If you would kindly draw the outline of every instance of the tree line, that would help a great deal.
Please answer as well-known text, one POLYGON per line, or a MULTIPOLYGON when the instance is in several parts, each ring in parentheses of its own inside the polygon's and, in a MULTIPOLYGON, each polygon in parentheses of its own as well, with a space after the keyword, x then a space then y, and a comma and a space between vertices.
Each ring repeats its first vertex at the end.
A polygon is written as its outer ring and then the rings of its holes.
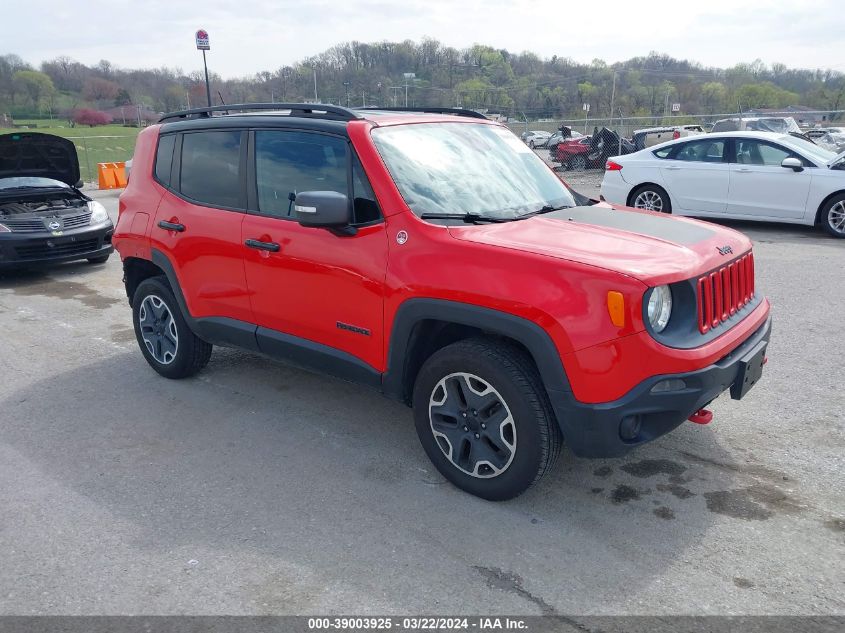
MULTIPOLYGON (((755 108, 777 108, 800 104, 822 110, 845 109, 845 74, 831 69, 797 69, 778 63, 767 65, 758 60, 725 68, 716 68, 654 52, 611 65, 597 58, 586 64, 561 55, 545 59, 531 52, 514 53, 481 44, 459 50, 429 38, 418 42, 343 43, 295 63, 245 77, 224 79, 213 72, 210 76, 215 103, 320 101, 326 103, 375 106, 405 105, 414 106, 460 106, 524 118, 574 118, 582 115, 582 103, 590 103, 590 117, 661 116, 669 103, 680 103, 683 113, 716 114, 755 108)), ((80 109, 101 110, 130 103, 158 113, 205 105, 205 84, 201 71, 186 73, 179 68, 121 69, 104 60, 91 67, 64 55, 44 62, 37 68, 14 54, 0 55, 0 111, 20 118, 69 117, 80 109)))

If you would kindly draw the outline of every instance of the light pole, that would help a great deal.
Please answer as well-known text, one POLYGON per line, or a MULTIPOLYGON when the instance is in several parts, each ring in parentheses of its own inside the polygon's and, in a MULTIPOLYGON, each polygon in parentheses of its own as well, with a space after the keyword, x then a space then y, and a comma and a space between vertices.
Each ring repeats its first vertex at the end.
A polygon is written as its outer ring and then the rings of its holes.
POLYGON ((348 108, 350 105, 349 87, 351 85, 349 81, 344 81, 343 84, 345 88, 346 92, 346 107, 348 108))
POLYGON ((408 108, 408 83, 409 79, 415 79, 415 73, 409 72, 403 73, 405 81, 404 87, 405 89, 405 107, 408 108))

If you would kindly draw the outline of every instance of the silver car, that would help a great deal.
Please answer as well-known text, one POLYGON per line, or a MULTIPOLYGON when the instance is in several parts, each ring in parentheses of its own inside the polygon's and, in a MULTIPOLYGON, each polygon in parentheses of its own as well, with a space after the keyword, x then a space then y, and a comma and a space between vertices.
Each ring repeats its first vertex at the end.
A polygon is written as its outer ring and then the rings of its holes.
POLYGON ((522 140, 531 148, 542 147, 546 146, 551 136, 551 132, 541 131, 527 131, 521 135, 522 140))

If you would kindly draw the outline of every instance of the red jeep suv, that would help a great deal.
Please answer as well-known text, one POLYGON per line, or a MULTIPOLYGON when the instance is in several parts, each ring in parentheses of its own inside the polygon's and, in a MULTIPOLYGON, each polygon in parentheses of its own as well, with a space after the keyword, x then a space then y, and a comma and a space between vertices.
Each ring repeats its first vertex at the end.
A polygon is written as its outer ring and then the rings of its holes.
POLYGON ((752 245, 741 233, 703 222, 600 204, 584 206, 546 164, 505 127, 466 110, 352 110, 331 105, 251 104, 172 113, 139 134, 131 179, 120 199, 120 214, 113 241, 122 259, 138 344, 148 363, 165 378, 187 378, 204 368, 215 344, 242 348, 373 387, 412 406, 421 445, 440 472, 458 487, 489 500, 517 496, 551 468, 564 441, 580 457, 613 457, 660 436, 687 420, 707 422, 706 406, 725 390, 740 399, 761 376, 771 327, 769 302, 755 291, 752 245))

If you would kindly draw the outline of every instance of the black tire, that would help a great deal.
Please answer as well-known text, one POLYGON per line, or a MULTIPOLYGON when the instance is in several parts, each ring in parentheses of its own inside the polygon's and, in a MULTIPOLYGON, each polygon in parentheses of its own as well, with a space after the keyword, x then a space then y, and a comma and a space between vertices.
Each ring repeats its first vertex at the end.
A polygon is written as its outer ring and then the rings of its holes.
POLYGON ((523 351, 509 343, 477 338, 457 342, 436 352, 422 366, 415 382, 413 395, 415 426, 425 452, 441 474, 460 489, 485 499, 495 501, 511 499, 521 494, 551 469, 561 449, 562 437, 535 365, 523 351), (435 413, 446 409, 455 391, 464 396, 456 399, 465 410, 452 416, 435 413), (445 434, 435 437, 434 426, 449 433, 459 446, 458 451, 451 449, 452 443, 445 434), (446 387, 449 380, 458 381, 459 388, 446 387), (463 468, 450 459, 449 453, 465 464, 463 468), (488 430, 483 420, 494 420, 488 430), (497 461, 500 468, 495 468, 491 461, 497 461), (476 412, 474 405, 479 403, 481 407, 476 412), (494 391, 487 390, 484 383, 494 391))
POLYGON ((528 141, 528 145, 531 150, 535 149, 535 143, 532 138, 528 141))
POLYGON ((102 264, 107 262, 111 254, 112 253, 108 253, 110 254, 98 257, 88 258, 87 261, 92 264, 102 264))
POLYGON ((845 194, 839 194, 834 196, 824 204, 820 211, 819 218, 820 223, 823 229, 829 234, 840 239, 845 238, 845 208, 845 194))
POLYGON ((582 171, 586 170, 587 166, 587 160, 584 156, 579 154, 574 156, 569 163, 570 168, 574 171, 582 171))
POLYGON ((173 379, 180 379, 195 375, 208 363, 212 350, 212 345, 197 337, 191 330, 186 322, 173 293, 165 277, 161 276, 146 279, 140 283, 134 294, 132 305, 133 323, 137 340, 142 353, 150 366, 162 376, 173 379), (162 341, 169 341, 165 350, 162 341), (144 331, 142 334, 142 319, 144 323, 144 331), (162 304, 167 312, 161 309, 162 304), (175 337, 171 335, 175 330, 175 337))
POLYGON ((671 214, 672 207, 670 198, 666 191, 660 186, 651 184, 647 184, 636 188, 629 196, 628 206, 658 212, 671 214), (655 201, 651 209, 643 200, 642 206, 638 206, 638 201, 641 197, 655 201), (655 202, 659 197, 659 203, 655 202), (660 208, 657 208, 658 204, 660 208))

